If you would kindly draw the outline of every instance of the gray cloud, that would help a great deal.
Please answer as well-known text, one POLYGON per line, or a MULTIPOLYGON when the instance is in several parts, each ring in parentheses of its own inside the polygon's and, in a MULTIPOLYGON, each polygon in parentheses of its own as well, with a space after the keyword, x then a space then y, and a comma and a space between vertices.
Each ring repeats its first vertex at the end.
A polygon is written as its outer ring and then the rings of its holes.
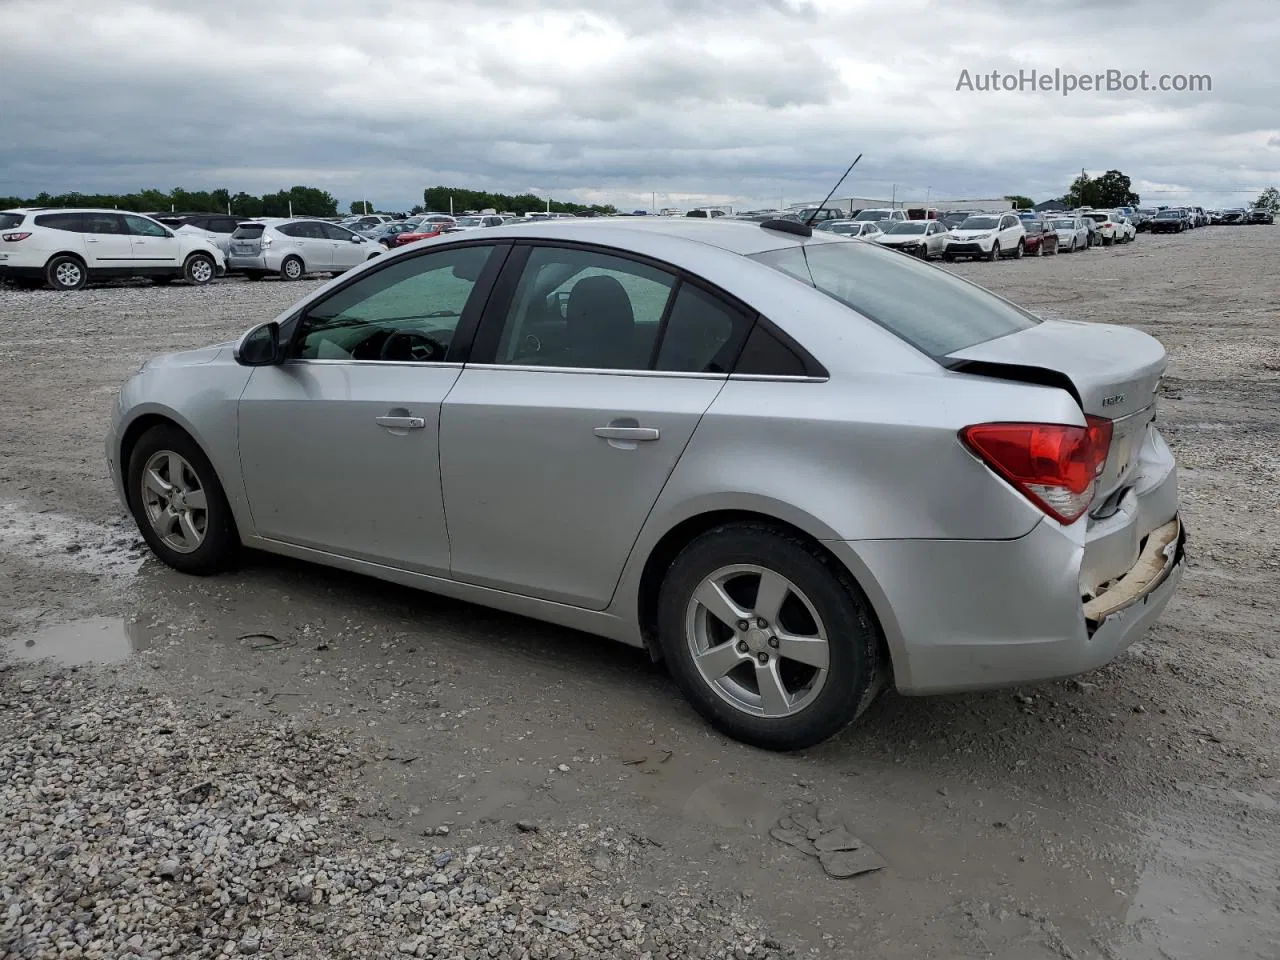
POLYGON ((919 0, 849 4, 840 0, 426 0, 411 4, 381 0, 229 0, 198 6, 151 0, 11 0, 0 5, 6 81, 0 85, 0 194, 218 186, 259 192, 303 182, 400 209, 419 200, 423 186, 441 182, 637 205, 708 201, 758 204, 818 199, 858 151, 865 155, 842 194, 1055 195, 1081 170, 1124 169, 1139 189, 1180 191, 1205 203, 1248 200, 1234 191, 1280 181, 1280 113, 1270 81, 1280 31, 1270 0, 1217 3, 1093 0, 1069 4, 988 0, 942 5, 919 0), (968 93, 955 90, 960 71, 1055 69, 1081 72, 1209 73, 1214 81, 1209 93, 968 93))

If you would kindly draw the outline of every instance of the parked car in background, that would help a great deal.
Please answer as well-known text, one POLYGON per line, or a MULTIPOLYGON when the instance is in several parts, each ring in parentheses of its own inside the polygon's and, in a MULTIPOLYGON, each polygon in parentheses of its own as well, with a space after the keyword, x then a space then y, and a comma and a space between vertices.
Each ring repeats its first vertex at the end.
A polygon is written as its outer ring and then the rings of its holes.
POLYGON ((1181 233, 1188 229, 1187 221, 1184 213, 1176 209, 1167 209, 1158 212, 1154 218, 1149 222, 1148 228, 1151 233, 1158 233, 1174 232, 1181 233))
POLYGON ((450 223, 440 222, 425 222, 410 230, 399 233, 394 238, 394 246, 399 247, 422 240, 432 238, 447 232, 452 232, 456 230, 450 223))
POLYGON ((1001 257, 1021 258, 1025 251, 1025 225, 1014 213, 1007 213, 979 214, 970 217, 947 233, 943 256, 945 260, 952 261, 961 257, 995 260, 1001 257))
POLYGON ((1249 217, 1249 211, 1243 208, 1230 208, 1222 211, 1220 223, 1223 225, 1239 225, 1247 222, 1249 217))
MULTIPOLYGON (((883 233, 881 222, 869 221, 841 220, 843 221, 829 221, 814 225, 814 229, 825 232, 830 232, 838 235, 869 240, 877 240, 883 233)), ((884 226, 890 226, 887 222, 884 226)))
POLYGON ((451 225, 454 229, 463 231, 496 227, 503 225, 503 218, 497 215, 478 215, 474 216, 464 216, 459 218, 451 225))
POLYGON ((949 229, 954 229, 960 225, 964 220, 971 216, 975 215, 981 211, 961 210, 963 211, 947 211, 939 218, 949 229))
POLYGON ((337 275, 381 254, 386 250, 382 244, 338 225, 315 219, 296 218, 265 221, 243 221, 233 234, 228 267, 241 272, 251 280, 258 280, 269 274, 276 274, 285 280, 298 280, 307 274, 325 272, 337 275))
POLYGON ((1057 215, 1046 221, 1050 229, 1054 231, 1057 236, 1057 250, 1070 252, 1087 249, 1089 245, 1089 231, 1084 218, 1072 215, 1057 215))
POLYGON ((176 232, 194 232, 204 236, 220 248, 225 256, 229 251, 230 237, 242 219, 226 214, 192 213, 161 214, 151 217, 176 232))
POLYGON ((1138 208, 1135 212, 1133 219, 1135 227, 1138 232, 1143 232, 1149 229, 1150 222, 1156 215, 1159 211, 1155 208, 1138 208))
POLYGON ((218 246, 202 235, 176 232, 146 216, 114 210, 79 208, 17 208, 0 213, 0 279, 9 279, 28 286, 46 285, 57 290, 77 290, 100 278, 144 277, 161 286, 180 279, 195 285, 205 285, 226 271, 226 259, 218 246))
POLYGON ((366 214, 368 215, 352 216, 339 221, 339 225, 356 232, 373 228, 385 223, 391 222, 394 218, 385 214, 366 214))
POLYGON ((911 220, 903 222, 893 222, 888 229, 875 238, 876 242, 886 247, 928 260, 943 255, 946 245, 947 228, 939 220, 911 220))
POLYGON ((1056 255, 1059 250, 1059 243, 1057 231, 1047 222, 1041 219, 1023 221, 1025 232, 1025 252, 1029 255, 1035 256, 1056 255))
POLYGON ((1210 216, 1204 208, 1200 206, 1193 206, 1189 208, 1189 212, 1195 222, 1195 226, 1206 226, 1210 224, 1211 220, 1210 216))
POLYGON ((871 221, 880 223, 882 228, 887 230, 889 225, 895 222, 904 222, 909 219, 905 211, 900 209, 876 208, 869 208, 858 211, 851 219, 861 221, 871 221))
POLYGON ((837 221, 850 218, 848 211, 835 207, 808 207, 793 212, 796 219, 803 224, 811 221, 814 226, 827 221, 837 221))
POLYGON ((1109 246, 1118 243, 1128 242, 1136 235, 1136 231, 1125 217, 1112 211, 1089 211, 1083 215, 1096 224, 1097 235, 1102 245, 1109 246))
POLYGON ((1268 209, 1259 207, 1252 210, 1249 215, 1247 223, 1256 224, 1270 225, 1274 224, 1274 212, 1268 209))
POLYGON ((1127 216, 1121 216, 1120 218, 1117 242, 1129 243, 1136 240, 1137 230, 1131 219, 1127 216))
POLYGON ((372 229, 358 232, 363 236, 381 244, 384 248, 391 249, 395 244, 395 238, 399 235, 417 230, 417 223, 405 220, 386 223, 372 229))
POLYGON ((111 404, 105 447, 115 490, 152 552, 172 569, 197 576, 231 568, 244 545, 390 580, 592 633, 653 652, 706 721, 729 736, 769 749, 794 750, 822 742, 859 717, 886 685, 913 695, 1028 684, 1094 669, 1120 655, 1166 609, 1186 566, 1175 462, 1154 421, 1167 353, 1151 335, 1115 324, 1044 321, 980 287, 909 257, 826 233, 677 219, 520 226, 458 234, 393 252, 252 326, 237 342, 174 354, 135 373, 111 404))

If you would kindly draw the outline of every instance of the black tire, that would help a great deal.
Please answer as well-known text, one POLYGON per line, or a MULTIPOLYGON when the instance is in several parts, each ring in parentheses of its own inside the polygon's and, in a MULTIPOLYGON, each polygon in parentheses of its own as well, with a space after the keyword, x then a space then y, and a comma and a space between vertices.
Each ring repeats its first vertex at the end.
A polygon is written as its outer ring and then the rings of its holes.
POLYGON ((206 285, 212 282, 217 276, 216 263, 212 257, 203 253, 194 253, 187 258, 183 266, 183 279, 187 282, 194 285, 206 285))
POLYGON ((990 252, 985 258, 989 261, 996 261, 1001 255, 1001 251, 999 242, 995 241, 990 252))
MULTIPOLYGON (((882 690, 887 664, 882 663, 880 630, 866 598, 851 576, 825 553, 792 534, 759 522, 724 524, 703 534, 686 546, 667 570, 659 595, 659 640, 665 660, 676 682, 696 710, 717 730, 744 743, 771 750, 790 751, 812 746, 833 736, 863 713, 882 690), (784 577, 808 598, 828 637, 828 666, 824 684, 812 695, 812 702, 787 716, 768 719, 735 705, 698 671, 686 628, 695 591, 712 573, 736 564, 756 564, 784 577)), ((738 666, 751 666, 750 658, 738 666)))
POLYGON ((161 286, 165 286, 171 284, 176 278, 172 276, 156 276, 149 278, 154 285, 161 286))
POLYGON ((247 270, 242 273, 246 280, 251 281, 259 281, 264 278, 264 274, 262 271, 252 270, 247 270))
POLYGON ((952 253, 948 253, 944 252, 942 258, 945 262, 950 263, 954 263, 956 260, 956 255, 952 253))
POLYGON ((378 253, 375 253, 366 258, 366 262, 367 261, 376 259, 382 255, 378 253))
POLYGON ((1104 247, 1111 246, 1113 242, 1113 238, 1103 237, 1101 242, 1104 247))
POLYGON ((150 429, 140 438, 131 453, 126 470, 126 489, 129 506, 141 534, 158 558, 171 567, 184 573, 203 576, 223 572, 234 565, 239 549, 239 540, 232 514, 218 477, 207 457, 191 437, 175 425, 160 425, 150 429), (157 532, 150 519, 143 489, 143 474, 149 460, 166 452, 175 453, 185 461, 198 486, 205 494, 203 538, 194 549, 184 552, 169 545, 157 532))
POLYGON ((283 260, 280 270, 280 276, 282 280, 291 281, 301 280, 305 274, 305 266, 303 262, 299 257, 290 255, 283 260))
POLYGON ((1033 256, 1039 257, 1043 257, 1045 254, 1045 241, 1042 239, 1037 247, 1036 252, 1033 256))
POLYGON ((61 254, 50 259, 45 268, 45 283, 54 290, 68 291, 84 289, 88 282, 88 270, 86 264, 76 256, 61 254))
POLYGON ((1020 238, 1014 252, 1012 255, 1013 259, 1021 259, 1025 253, 1025 241, 1020 238))

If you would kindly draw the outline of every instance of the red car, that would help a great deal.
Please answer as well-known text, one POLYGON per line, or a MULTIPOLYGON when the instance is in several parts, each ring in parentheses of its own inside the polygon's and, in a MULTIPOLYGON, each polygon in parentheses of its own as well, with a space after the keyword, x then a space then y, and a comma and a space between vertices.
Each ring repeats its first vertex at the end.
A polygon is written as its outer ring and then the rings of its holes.
POLYGON ((1025 254, 1032 256, 1056 255, 1058 251, 1058 236, 1056 231, 1043 221, 1037 221, 1025 220, 1023 224, 1026 232, 1024 247, 1025 254))
POLYGON ((449 224, 442 222, 425 222, 412 231, 403 232, 394 236, 394 246, 399 246, 438 236, 448 228, 449 224))

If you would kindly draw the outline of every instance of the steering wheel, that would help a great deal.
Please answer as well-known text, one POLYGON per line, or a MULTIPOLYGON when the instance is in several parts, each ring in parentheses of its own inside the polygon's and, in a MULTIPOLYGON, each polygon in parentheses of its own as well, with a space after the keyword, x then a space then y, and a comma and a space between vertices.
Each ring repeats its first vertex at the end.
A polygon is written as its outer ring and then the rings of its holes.
POLYGON ((406 348, 410 359, 417 362, 429 362, 442 359, 443 350, 435 341, 421 333, 401 331, 392 332, 384 341, 379 352, 379 359, 383 361, 395 361, 403 358, 394 355, 398 349, 406 348))

